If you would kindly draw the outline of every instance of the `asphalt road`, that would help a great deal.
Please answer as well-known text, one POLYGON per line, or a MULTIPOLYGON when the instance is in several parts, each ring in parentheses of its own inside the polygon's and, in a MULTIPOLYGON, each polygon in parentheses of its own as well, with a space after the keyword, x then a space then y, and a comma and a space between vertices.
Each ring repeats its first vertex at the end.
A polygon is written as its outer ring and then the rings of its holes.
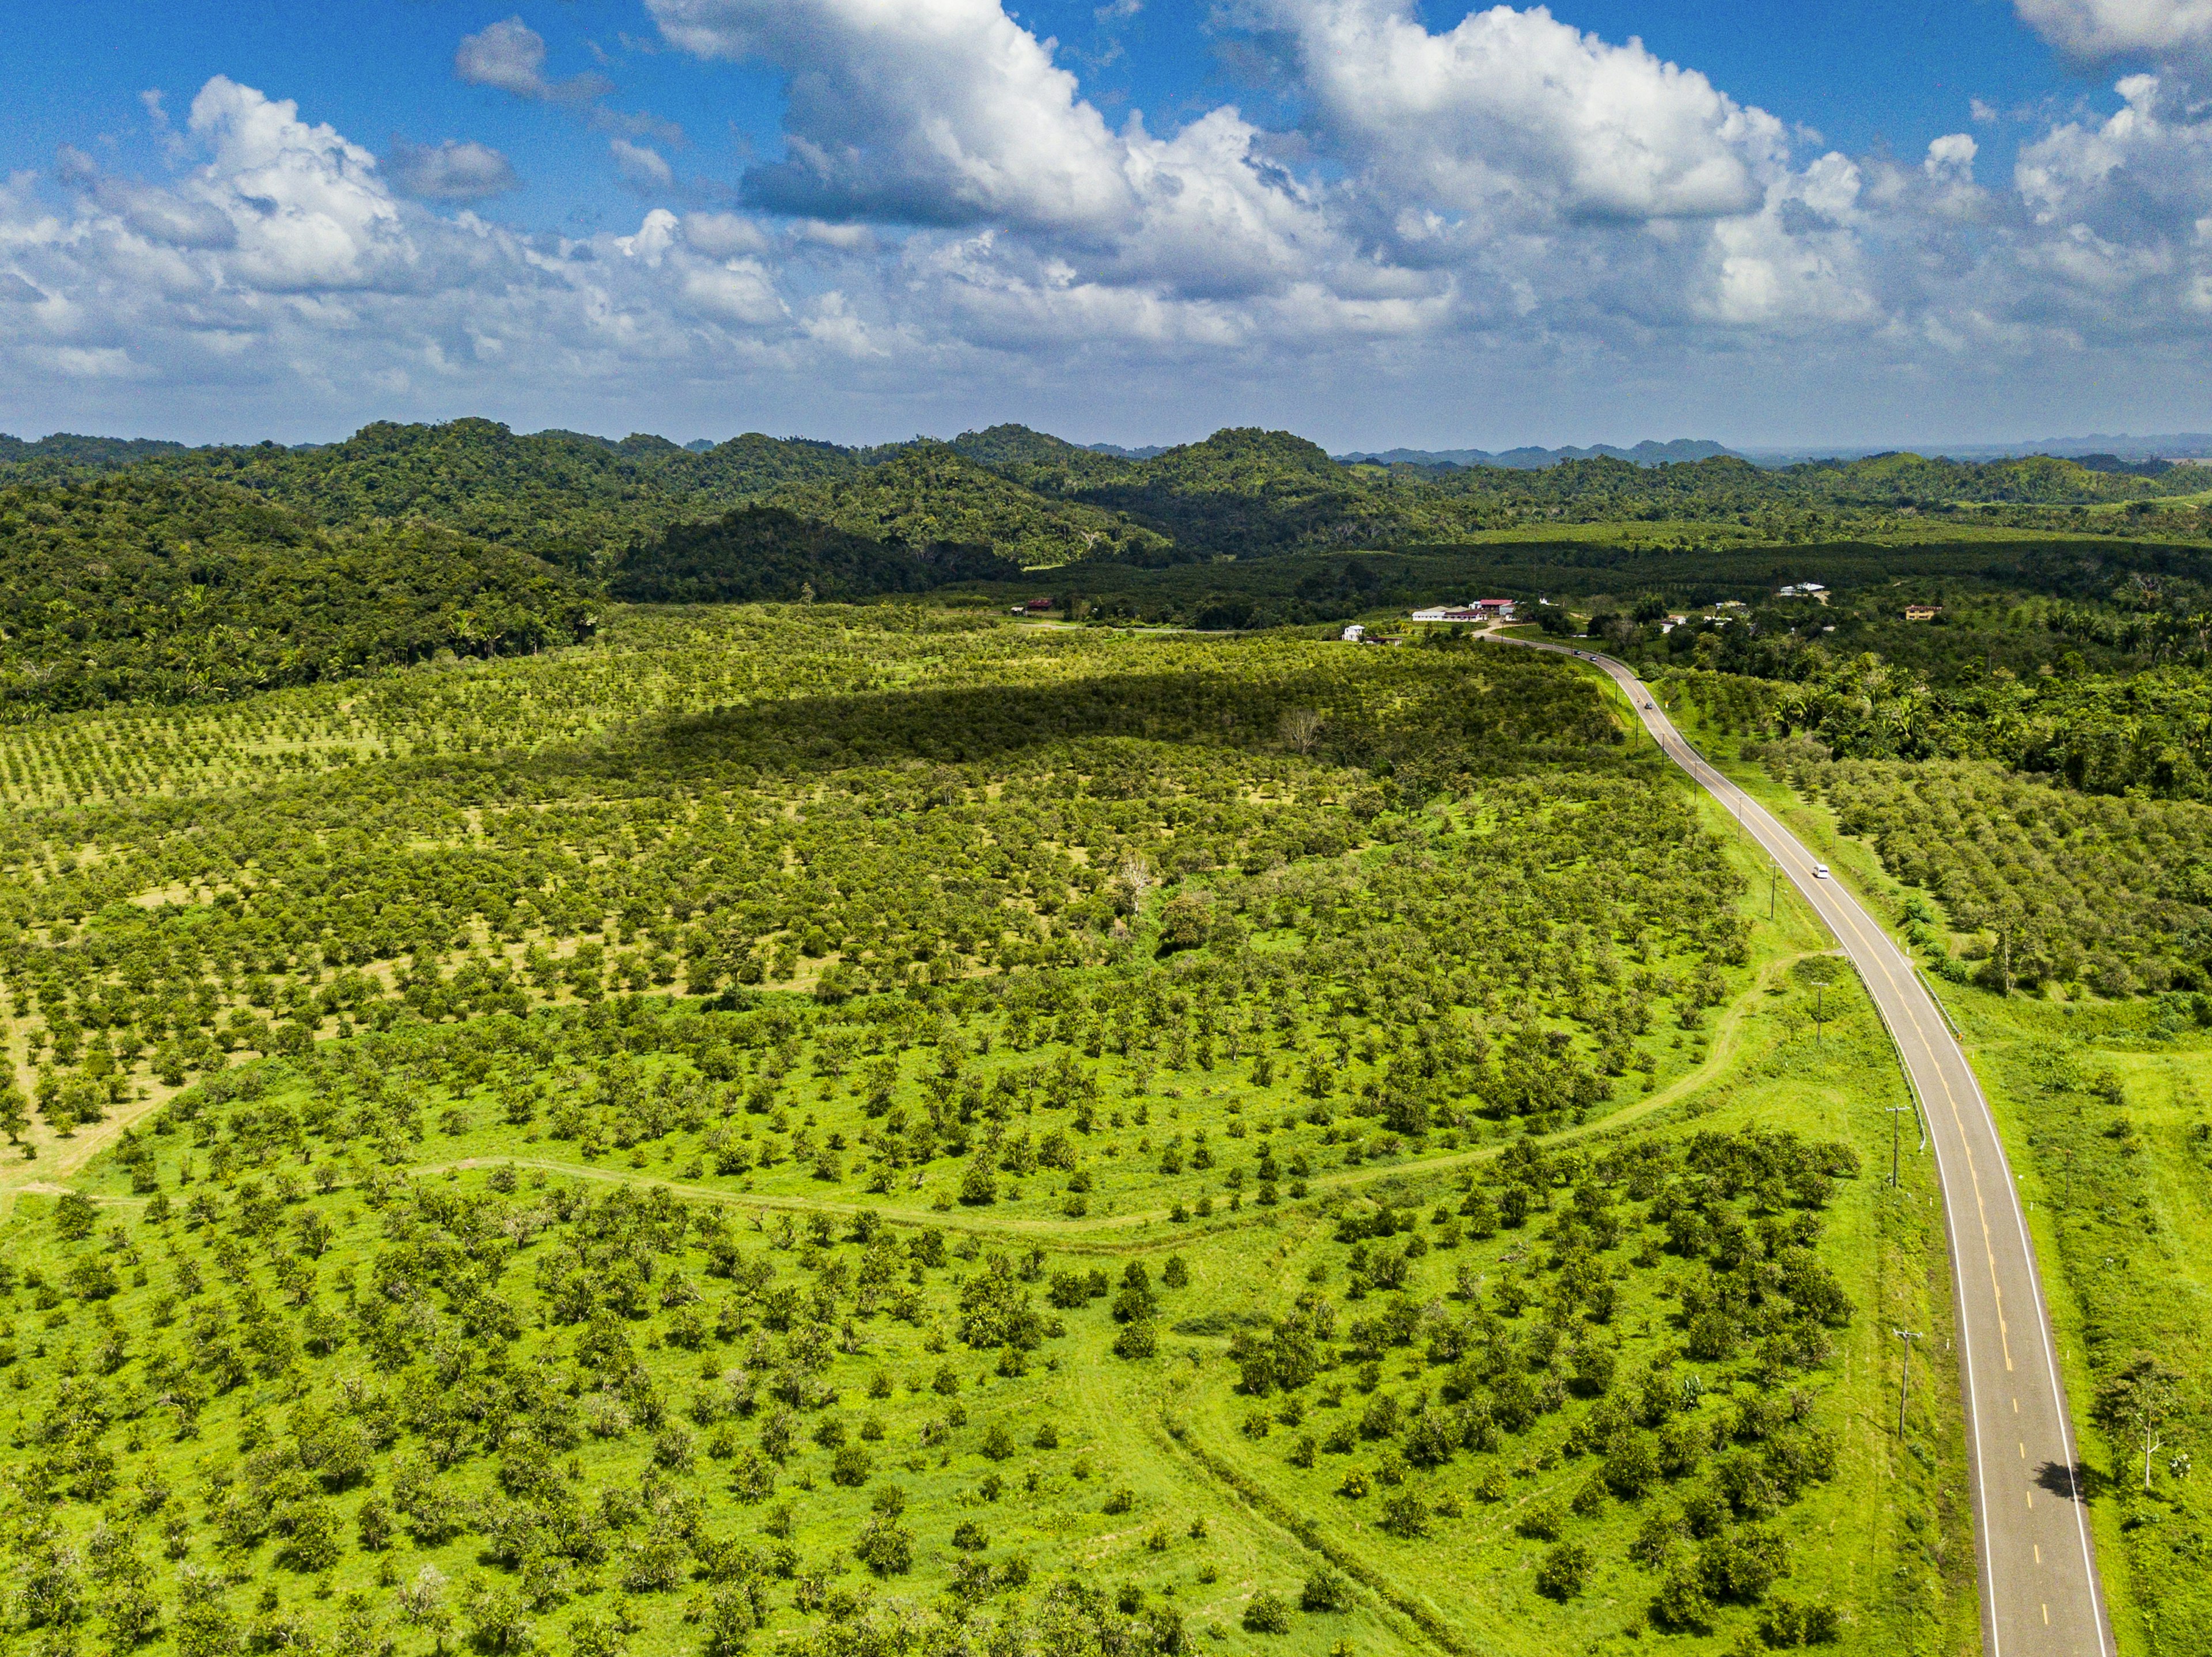
MULTIPOLYGON (((1936 1158, 1952 1258, 1958 1344, 1976 1525, 1984 1651, 1991 1657, 2107 1657, 2115 1649, 2100 1593, 2062 1380, 2031 1239, 1996 1126, 1977 1080, 1935 998, 1905 955, 1855 898, 1833 880, 1815 876, 1816 859, 1759 804, 1697 755, 1627 666, 1595 652, 1497 635, 1505 641, 1577 657, 1602 669, 1624 689, 1662 751, 1736 816, 1745 833, 1777 862, 1838 939, 1857 968, 1892 1034, 1920 1102, 1936 1158)), ((1943 1357, 1924 1342, 1914 1344, 1914 1366, 1943 1357)))

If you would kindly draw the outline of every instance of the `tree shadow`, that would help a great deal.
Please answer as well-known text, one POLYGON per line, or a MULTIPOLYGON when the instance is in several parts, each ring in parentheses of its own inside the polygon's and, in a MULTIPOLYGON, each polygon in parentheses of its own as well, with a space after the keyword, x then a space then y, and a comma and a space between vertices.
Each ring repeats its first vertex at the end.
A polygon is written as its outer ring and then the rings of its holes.
POLYGON ((2086 1504, 2117 1488, 2115 1481, 2084 1462, 2063 1463, 2045 1460, 2036 1471, 2036 1484, 2050 1495, 2069 1501, 2078 1500, 2086 1504))
POLYGON ((1565 762, 1611 768, 1620 758, 1617 733, 1593 698, 1565 675, 1458 671, 1441 652, 1435 661, 1397 656, 1389 683, 1362 686, 1360 672, 1313 670, 1273 676, 1206 671, 1089 677, 1036 684, 1002 684, 793 698, 676 718, 574 750, 554 765, 574 774, 635 780, 726 774, 733 767, 782 775, 903 764, 954 765, 986 762, 1067 741, 1122 738, 1257 753, 1286 751, 1283 717, 1296 708, 1324 711, 1310 750, 1316 761, 1383 772, 1417 756, 1447 757, 1455 768, 1495 774, 1565 762))

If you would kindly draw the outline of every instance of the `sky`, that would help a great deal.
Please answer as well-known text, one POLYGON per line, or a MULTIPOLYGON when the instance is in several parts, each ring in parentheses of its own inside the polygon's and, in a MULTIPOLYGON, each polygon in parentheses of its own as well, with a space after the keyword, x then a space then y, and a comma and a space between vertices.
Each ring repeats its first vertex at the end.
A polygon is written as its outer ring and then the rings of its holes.
POLYGON ((515 426, 721 439, 749 429, 867 443, 1018 421, 1081 441, 1170 443, 1234 424, 1288 428, 1338 450, 1711 438, 1747 447, 1994 443, 2078 433, 2212 429, 2212 0, 1565 0, 1551 9, 1358 0, 426 0, 0 2, 9 115, 0 124, 0 430, 296 442, 337 439, 369 421, 485 416, 515 426))

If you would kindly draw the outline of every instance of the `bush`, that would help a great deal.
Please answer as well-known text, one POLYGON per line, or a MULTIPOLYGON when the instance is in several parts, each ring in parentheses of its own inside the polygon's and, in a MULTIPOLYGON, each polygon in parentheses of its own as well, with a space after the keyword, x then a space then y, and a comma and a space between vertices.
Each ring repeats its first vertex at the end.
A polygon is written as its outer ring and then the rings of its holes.
POLYGON ((1564 1515, 1557 1502, 1547 1498, 1532 1503, 1521 1515, 1516 1523, 1516 1530, 1522 1535, 1534 1539, 1555 1540, 1564 1527, 1564 1515))
POLYGON ((1693 1562, 1680 1559, 1667 1568, 1651 1607, 1653 1619, 1665 1628, 1688 1630, 1709 1627, 1715 1609, 1703 1576, 1693 1562))
POLYGON ((1118 1332, 1112 1348, 1116 1356, 1126 1360, 1146 1359, 1156 1356, 1158 1343, 1154 1325, 1148 1319, 1125 1324, 1118 1332))
POLYGON ((871 1517, 854 1544, 854 1557, 878 1577, 905 1574, 911 1569, 914 1541, 913 1533, 899 1524, 893 1514, 880 1512, 871 1517))
POLYGON ((1536 1590, 1542 1595, 1562 1602, 1579 1593, 1594 1563, 1593 1554, 1585 1545, 1574 1541, 1561 1541, 1548 1549, 1540 1563, 1534 1579, 1536 1590))
POLYGON ((1291 1625, 1290 1606, 1281 1596, 1268 1591, 1261 1591, 1247 1603, 1241 1623, 1246 1631, 1261 1634, 1279 1635, 1289 1632, 1291 1625))
POLYGON ((1386 1532, 1402 1539, 1411 1539, 1425 1535, 1429 1530, 1431 1515, 1428 1505, 1419 1496, 1410 1490, 1402 1490, 1383 1505, 1381 1524, 1386 1532))
POLYGON ((1840 1636, 1840 1619, 1834 1607, 1820 1600, 1804 1605, 1785 1598, 1776 1598, 1769 1605, 1761 1622, 1760 1635, 1769 1647, 1784 1648, 1835 1643, 1840 1636))
POLYGON ((1341 1612, 1352 1608, 1355 1591, 1350 1579, 1330 1565, 1323 1563, 1316 1566, 1305 1581, 1300 1597, 1300 1608, 1310 1612, 1341 1612))

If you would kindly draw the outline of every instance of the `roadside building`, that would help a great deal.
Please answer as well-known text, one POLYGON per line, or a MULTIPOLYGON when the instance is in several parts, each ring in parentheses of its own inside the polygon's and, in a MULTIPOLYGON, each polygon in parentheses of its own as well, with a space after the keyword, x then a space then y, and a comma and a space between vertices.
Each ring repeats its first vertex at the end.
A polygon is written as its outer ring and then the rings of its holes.
POLYGON ((1466 604, 1431 607, 1412 612, 1410 618, 1417 622, 1437 623, 1484 624, 1494 621, 1512 619, 1515 602, 1509 599, 1485 599, 1466 604))

